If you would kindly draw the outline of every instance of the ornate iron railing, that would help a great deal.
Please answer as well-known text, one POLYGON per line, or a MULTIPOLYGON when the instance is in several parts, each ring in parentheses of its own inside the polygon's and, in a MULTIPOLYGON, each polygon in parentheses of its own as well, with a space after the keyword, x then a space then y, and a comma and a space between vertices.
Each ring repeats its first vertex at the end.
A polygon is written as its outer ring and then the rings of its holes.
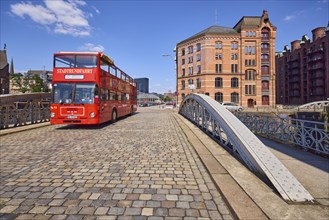
POLYGON ((287 169, 255 135, 255 134, 236 117, 219 103, 210 97, 202 94, 190 94, 185 97, 180 106, 179 113, 191 121, 220 144, 222 146, 227 148, 231 153, 239 158, 245 163, 248 168, 267 182, 270 181, 285 200, 301 202, 306 201, 312 201, 313 197, 309 193, 287 169))
POLYGON ((38 93, 36 94, 32 94, 10 95, 4 95, 0 96, 0 129, 4 129, 29 124, 33 124, 42 122, 49 121, 50 117, 50 93, 38 93))
POLYGON ((305 150, 308 150, 328 156, 329 156, 329 124, 325 123, 302 120, 297 119, 281 118, 277 116, 267 115, 263 115, 248 113, 238 112, 240 113, 235 113, 238 118, 253 132, 260 135, 264 136, 270 139, 276 140, 288 144, 297 145, 301 147, 305 150))

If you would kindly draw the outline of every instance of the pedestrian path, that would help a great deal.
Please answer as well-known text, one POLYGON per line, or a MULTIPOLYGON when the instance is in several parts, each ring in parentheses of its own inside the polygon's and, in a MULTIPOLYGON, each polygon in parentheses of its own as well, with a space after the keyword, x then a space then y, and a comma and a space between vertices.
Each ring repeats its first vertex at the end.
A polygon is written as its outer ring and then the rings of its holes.
POLYGON ((0 157, 1 162, 0 207, 0 219, 147 219, 151 220, 170 219, 230 219, 234 218, 227 205, 194 149, 186 138, 170 110, 145 109, 140 109, 138 113, 119 121, 98 126, 85 127, 81 126, 65 126, 53 125, 1 136, 0 157))

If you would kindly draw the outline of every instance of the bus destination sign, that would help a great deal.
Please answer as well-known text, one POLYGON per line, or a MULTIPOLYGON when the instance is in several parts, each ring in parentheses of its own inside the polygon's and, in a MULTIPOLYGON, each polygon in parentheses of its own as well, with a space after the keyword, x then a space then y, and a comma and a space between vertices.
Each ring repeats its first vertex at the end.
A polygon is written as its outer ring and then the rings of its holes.
POLYGON ((91 74, 93 71, 93 69, 87 68, 89 69, 85 68, 74 68, 70 69, 64 68, 66 69, 62 68, 64 69, 57 69, 57 73, 70 74, 91 74))

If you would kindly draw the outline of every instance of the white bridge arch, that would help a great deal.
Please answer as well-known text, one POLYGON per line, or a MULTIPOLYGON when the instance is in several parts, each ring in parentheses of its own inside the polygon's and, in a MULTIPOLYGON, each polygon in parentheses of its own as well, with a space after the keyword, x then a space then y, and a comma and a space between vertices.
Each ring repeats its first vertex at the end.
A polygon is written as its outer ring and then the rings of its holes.
POLYGON ((287 169, 269 150, 243 123, 230 112, 216 101, 208 96, 200 94, 190 94, 183 99, 183 101, 178 112, 191 121, 211 136, 223 146, 229 149, 234 154, 241 158, 246 165, 256 174, 270 181, 285 200, 290 201, 298 202, 313 201, 313 197, 287 169))

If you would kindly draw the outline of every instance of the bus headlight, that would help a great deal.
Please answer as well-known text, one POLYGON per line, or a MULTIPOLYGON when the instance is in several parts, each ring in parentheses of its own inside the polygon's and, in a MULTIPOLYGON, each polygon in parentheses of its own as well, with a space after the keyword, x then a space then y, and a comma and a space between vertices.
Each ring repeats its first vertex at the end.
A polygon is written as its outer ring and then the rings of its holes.
POLYGON ((55 113, 53 112, 51 112, 50 116, 51 118, 55 117, 55 113))
POLYGON ((91 118, 94 118, 95 117, 95 113, 93 112, 91 112, 90 115, 91 118))

